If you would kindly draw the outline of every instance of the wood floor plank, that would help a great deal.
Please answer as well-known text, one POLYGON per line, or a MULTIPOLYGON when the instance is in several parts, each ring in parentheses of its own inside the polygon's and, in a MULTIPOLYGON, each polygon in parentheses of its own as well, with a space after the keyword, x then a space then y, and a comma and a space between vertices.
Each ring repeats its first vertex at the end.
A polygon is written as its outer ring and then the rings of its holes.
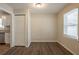
POLYGON ((32 42, 30 46, 31 47, 26 48, 28 47, 14 47, 10 49, 10 50, 3 54, 6 55, 73 55, 71 53, 59 44, 56 42, 32 42))
POLYGON ((10 49, 10 45, 8 44, 0 44, 0 55, 4 54, 6 52, 10 49))

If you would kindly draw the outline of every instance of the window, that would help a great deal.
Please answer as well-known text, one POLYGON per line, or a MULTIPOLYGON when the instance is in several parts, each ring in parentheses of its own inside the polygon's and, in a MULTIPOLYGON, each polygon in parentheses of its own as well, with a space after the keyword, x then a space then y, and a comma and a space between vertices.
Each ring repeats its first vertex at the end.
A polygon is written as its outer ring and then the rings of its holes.
POLYGON ((0 28, 4 28, 3 23, 2 25, 3 21, 2 23, 2 18, 0 18, 0 28))
POLYGON ((69 13, 64 14, 64 34, 68 36, 73 38, 78 39, 78 9, 74 9, 68 12, 69 13))

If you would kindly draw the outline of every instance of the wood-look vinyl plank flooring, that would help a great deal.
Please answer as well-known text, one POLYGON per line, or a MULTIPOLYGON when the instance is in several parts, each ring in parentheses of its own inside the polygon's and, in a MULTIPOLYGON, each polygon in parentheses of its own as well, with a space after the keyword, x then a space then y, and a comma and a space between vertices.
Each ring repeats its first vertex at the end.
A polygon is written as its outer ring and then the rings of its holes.
POLYGON ((26 48, 28 47, 21 47, 17 46, 19 47, 14 47, 10 49, 6 52, 5 51, 4 55, 72 55, 72 53, 71 53, 62 46, 56 42, 32 42, 30 46, 31 47, 26 48))

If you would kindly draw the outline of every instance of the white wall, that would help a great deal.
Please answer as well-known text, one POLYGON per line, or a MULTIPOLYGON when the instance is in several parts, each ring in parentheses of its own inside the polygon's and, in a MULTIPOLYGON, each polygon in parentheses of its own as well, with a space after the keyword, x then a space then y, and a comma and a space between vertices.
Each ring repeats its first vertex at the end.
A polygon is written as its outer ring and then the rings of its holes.
POLYGON ((57 38, 57 22, 56 15, 52 14, 32 14, 32 19, 31 17, 32 21, 32 42, 55 42, 57 38))
MULTIPOLYGON (((63 27, 64 23, 63 25, 64 18, 63 20, 63 15, 70 10, 74 9, 75 8, 79 8, 79 4, 71 4, 67 6, 62 10, 61 11, 58 15, 58 42, 70 51, 74 54, 79 54, 79 43, 76 39, 72 39, 67 37, 64 37, 64 33, 63 35, 64 31, 63 33, 63 27)), ((79 20, 79 19, 78 18, 78 20, 79 20)), ((79 27, 78 26, 78 28, 79 28, 79 27)), ((79 34, 79 31, 78 32, 79 34)), ((79 40, 79 39, 78 38, 78 40, 79 40)))
POLYGON ((4 10, 4 11, 9 13, 13 13, 13 9, 11 7, 4 3, 0 3, 0 10, 4 10))
POLYGON ((26 14, 24 15, 26 15, 25 28, 25 37, 26 47, 29 47, 31 42, 31 13, 30 9, 26 9, 26 14))
POLYGON ((17 14, 26 14, 26 10, 20 9, 14 9, 14 13, 17 14))
POLYGON ((28 46, 30 46, 31 42, 32 38, 31 40, 31 34, 32 36, 31 31, 31 12, 29 8, 28 11, 28 46))

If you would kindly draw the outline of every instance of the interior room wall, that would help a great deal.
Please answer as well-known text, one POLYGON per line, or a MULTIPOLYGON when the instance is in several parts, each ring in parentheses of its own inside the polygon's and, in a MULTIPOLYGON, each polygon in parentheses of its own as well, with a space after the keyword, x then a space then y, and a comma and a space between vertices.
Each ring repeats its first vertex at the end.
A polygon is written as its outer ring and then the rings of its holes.
MULTIPOLYGON (((63 30, 64 28, 63 28, 64 23, 63 23, 64 19, 63 17, 65 13, 75 8, 79 8, 79 4, 76 3, 76 4, 71 4, 67 6, 63 10, 61 10, 61 12, 58 14, 58 42, 62 45, 67 49, 72 52, 73 54, 79 54, 79 39, 77 40, 77 39, 72 39, 72 38, 69 38, 64 36, 64 31, 63 30)), ((78 26, 78 29, 79 29, 79 26, 78 26)), ((79 34, 79 31, 78 31, 78 34, 79 34)), ((79 20, 79 19, 78 19, 79 20)), ((78 36, 79 36, 79 35, 78 36)))
POLYGON ((13 13, 13 8, 8 5, 4 3, 0 3, 0 10, 3 10, 9 13, 13 13))
POLYGON ((27 39, 28 43, 28 46, 30 46, 32 39, 31 35, 33 34, 30 32, 32 32, 31 29, 32 31, 31 26, 32 26, 31 23, 32 20, 31 15, 31 11, 32 10, 28 9, 28 18, 27 16, 28 24, 28 41, 27 39))
POLYGON ((14 9, 14 14, 26 14, 26 12, 27 8, 26 10, 24 9, 25 10, 21 9, 14 9))
POLYGON ((32 42, 56 42, 57 36, 57 22, 56 15, 54 14, 42 14, 44 13, 40 14, 36 13, 37 14, 32 14, 31 18, 32 20, 32 42))

